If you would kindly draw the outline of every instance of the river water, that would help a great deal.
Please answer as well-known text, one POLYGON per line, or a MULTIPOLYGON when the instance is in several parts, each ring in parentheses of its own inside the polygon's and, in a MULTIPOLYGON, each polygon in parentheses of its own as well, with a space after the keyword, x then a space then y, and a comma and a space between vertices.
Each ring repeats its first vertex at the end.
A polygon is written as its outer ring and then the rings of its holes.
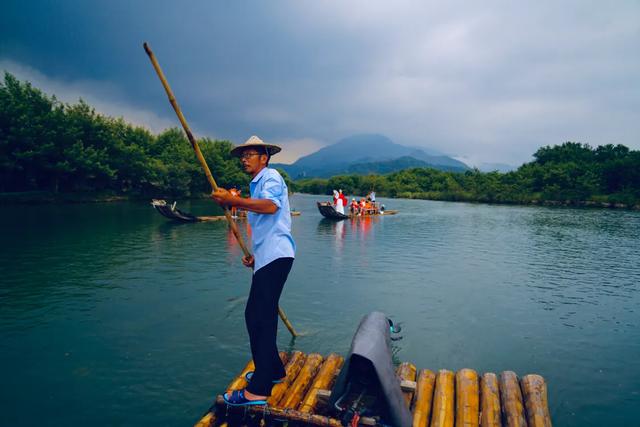
MULTIPOLYGON (((296 327, 306 335, 293 341, 281 324, 279 347, 326 354, 333 351, 345 354, 360 317, 373 310, 382 310, 403 326, 403 340, 395 342, 396 359, 434 370, 470 367, 481 373, 507 370, 544 375, 548 383, 550 408, 555 426, 640 426, 640 212, 506 206, 407 200, 383 200, 388 209, 400 209, 399 215, 333 223, 321 218, 315 207, 315 196, 293 195, 292 206, 303 214, 293 218, 293 232, 299 251, 280 303, 296 327)), ((0 426, 46 425, 75 426, 85 425, 192 426, 249 358, 243 314, 251 273, 239 263, 241 252, 224 223, 171 224, 154 211, 148 203, 129 203, 72 205, 6 206, 0 213, 1 256, 0 261, 0 426)), ((183 202, 179 207, 197 214, 211 214, 213 207, 209 201, 183 202)))

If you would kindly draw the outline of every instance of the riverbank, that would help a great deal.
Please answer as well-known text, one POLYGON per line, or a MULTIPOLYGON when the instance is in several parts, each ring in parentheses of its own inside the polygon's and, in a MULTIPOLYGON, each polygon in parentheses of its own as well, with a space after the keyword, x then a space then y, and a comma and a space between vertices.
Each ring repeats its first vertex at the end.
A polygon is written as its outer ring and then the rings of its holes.
MULTIPOLYGON (((131 201, 150 200, 154 196, 144 195, 121 195, 110 193, 85 192, 81 193, 58 193, 43 191, 33 191, 29 192, 18 192, 0 193, 0 205, 5 204, 63 204, 86 203, 101 203, 131 201)), ((426 200, 485 204, 494 205, 508 205, 564 207, 573 207, 603 209, 635 210, 640 211, 640 204, 632 204, 616 202, 589 200, 578 201, 572 200, 541 200, 537 199, 517 201, 483 200, 468 198, 458 195, 438 195, 427 197, 422 194, 401 194, 395 197, 388 197, 394 199, 426 200)), ((184 198, 183 196, 175 200, 194 200, 207 199, 209 195, 203 194, 201 196, 184 198)))
POLYGON ((529 205, 538 206, 563 207, 575 207, 588 208, 611 209, 640 210, 640 204, 626 203, 608 201, 590 200, 549 200, 535 199, 514 201, 512 200, 495 200, 485 199, 467 198, 458 196, 450 197, 410 197, 397 197, 411 199, 424 200, 443 201, 473 203, 477 203, 493 205, 516 205, 525 206, 529 205))
POLYGON ((0 204, 41 204, 64 203, 97 203, 136 200, 145 199, 145 197, 137 196, 138 197, 119 195, 108 193, 98 193, 94 192, 80 193, 57 193, 45 191, 29 191, 27 192, 16 192, 0 193, 0 204))
MULTIPOLYGON (((484 204, 493 205, 534 206, 567 207, 573 207, 603 209, 640 210, 640 203, 625 203, 602 200, 545 200, 537 199, 513 201, 509 200, 481 199, 469 197, 459 194, 418 193, 403 193, 396 196, 382 195, 385 197, 393 199, 425 200, 484 204)), ((300 192, 304 194, 312 194, 310 193, 300 192)))
MULTIPOLYGON (((126 195, 103 192, 86 192, 64 193, 58 193, 43 191, 30 191, 28 192, 12 192, 0 193, 0 205, 5 204, 48 204, 101 203, 131 201, 147 201, 153 198, 163 198, 159 196, 145 195, 126 195)), ((201 196, 193 197, 185 197, 175 198, 165 197, 165 199, 178 200, 196 200, 209 198, 207 194, 202 194, 201 196)))

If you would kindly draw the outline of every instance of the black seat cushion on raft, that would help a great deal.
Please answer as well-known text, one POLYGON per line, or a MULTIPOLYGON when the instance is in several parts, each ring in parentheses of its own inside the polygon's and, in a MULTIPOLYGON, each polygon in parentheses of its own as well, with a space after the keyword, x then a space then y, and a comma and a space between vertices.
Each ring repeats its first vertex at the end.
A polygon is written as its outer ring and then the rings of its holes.
POLYGON ((332 407, 349 389, 349 384, 354 382, 375 384, 374 390, 378 389, 381 395, 376 400, 380 401, 384 406, 381 411, 391 425, 399 427, 412 427, 412 417, 409 409, 406 405, 399 381, 395 373, 390 344, 390 328, 386 314, 379 312, 372 312, 362 319, 352 341, 351 348, 334 386, 332 390, 330 402, 332 407), (375 374, 375 379, 365 378, 375 374), (365 363, 363 359, 371 363, 365 363), (367 366, 373 368, 368 370, 367 366))

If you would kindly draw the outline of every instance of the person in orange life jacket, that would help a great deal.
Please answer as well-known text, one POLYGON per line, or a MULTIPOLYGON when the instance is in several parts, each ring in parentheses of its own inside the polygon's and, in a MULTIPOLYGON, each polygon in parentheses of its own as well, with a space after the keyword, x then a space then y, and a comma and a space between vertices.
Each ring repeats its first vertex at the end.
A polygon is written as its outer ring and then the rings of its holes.
POLYGON ((350 209, 352 214, 357 215, 359 211, 358 207, 358 203, 355 199, 353 197, 350 205, 350 209))
POLYGON ((360 201, 360 214, 362 215, 366 215, 366 202, 364 198, 363 197, 360 201))

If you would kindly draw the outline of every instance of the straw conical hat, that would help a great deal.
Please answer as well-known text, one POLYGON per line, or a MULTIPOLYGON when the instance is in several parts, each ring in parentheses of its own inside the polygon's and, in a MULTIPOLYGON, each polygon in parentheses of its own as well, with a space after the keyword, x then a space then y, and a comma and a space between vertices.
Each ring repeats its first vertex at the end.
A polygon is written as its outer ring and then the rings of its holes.
POLYGON ((231 151, 231 155, 239 157, 246 148, 256 148, 258 152, 262 153, 266 153, 268 149, 268 151, 271 156, 281 151, 280 147, 272 144, 268 144, 261 140, 261 139, 254 135, 249 138, 246 142, 233 148, 231 151))

